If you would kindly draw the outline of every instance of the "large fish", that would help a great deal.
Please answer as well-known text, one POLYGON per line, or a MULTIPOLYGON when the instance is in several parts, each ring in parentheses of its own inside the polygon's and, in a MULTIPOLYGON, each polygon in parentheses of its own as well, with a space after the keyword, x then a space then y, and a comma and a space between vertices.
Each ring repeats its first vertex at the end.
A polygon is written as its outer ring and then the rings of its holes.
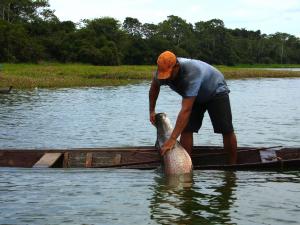
MULTIPOLYGON (((189 155, 186 151, 180 144, 177 140, 176 143, 174 147, 170 150, 165 153, 163 157, 165 174, 170 175, 174 175, 187 174, 192 172, 192 163, 191 159, 189 155)), ((158 113, 155 117, 155 123, 157 130, 157 144, 159 148, 161 148, 165 141, 169 138, 171 134, 173 129, 170 121, 165 113, 158 113)))

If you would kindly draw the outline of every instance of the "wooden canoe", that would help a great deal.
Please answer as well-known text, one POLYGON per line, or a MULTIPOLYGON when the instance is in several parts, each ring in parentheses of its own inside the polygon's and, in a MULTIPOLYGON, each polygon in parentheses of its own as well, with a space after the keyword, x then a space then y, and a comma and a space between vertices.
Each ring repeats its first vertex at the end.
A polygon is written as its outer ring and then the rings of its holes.
MULTIPOLYGON (((33 167, 38 168, 50 167, 59 168, 115 168, 138 169, 155 169, 161 165, 161 158, 156 148, 149 146, 142 146, 138 147, 126 147, 104 148, 88 148, 66 149, 0 149, 0 167, 25 167, 29 168, 33 167)), ((242 147, 238 148, 238 161, 236 165, 229 165, 227 160, 228 156, 222 147, 214 146, 196 146, 193 151, 192 158, 194 169, 235 170, 274 169, 300 169, 300 148, 294 148, 274 147, 262 148, 242 147)))

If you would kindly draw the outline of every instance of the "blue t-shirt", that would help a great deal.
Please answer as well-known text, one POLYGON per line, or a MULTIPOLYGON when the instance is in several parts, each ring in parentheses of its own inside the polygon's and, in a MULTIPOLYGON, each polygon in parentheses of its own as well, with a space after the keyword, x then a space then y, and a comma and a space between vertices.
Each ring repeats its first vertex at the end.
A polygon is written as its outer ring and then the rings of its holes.
POLYGON ((198 60, 182 58, 177 58, 180 65, 179 73, 175 80, 170 80, 168 79, 164 80, 160 80, 156 79, 160 85, 167 85, 173 90, 179 94, 184 98, 197 96, 195 101, 199 103, 204 103, 208 101, 217 94, 224 93, 229 93, 229 90, 223 75, 222 73, 212 66, 202 61, 198 60))

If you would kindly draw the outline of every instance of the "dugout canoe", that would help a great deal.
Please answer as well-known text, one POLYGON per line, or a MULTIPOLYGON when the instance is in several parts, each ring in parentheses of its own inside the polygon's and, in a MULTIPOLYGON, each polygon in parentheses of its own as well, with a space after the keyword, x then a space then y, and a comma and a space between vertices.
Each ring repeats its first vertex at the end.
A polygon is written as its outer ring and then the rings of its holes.
MULTIPOLYGON (((160 166, 162 161, 157 149, 151 146, 141 146, 137 147, 93 148, 57 149, 0 149, 0 167, 8 167, 43 168, 47 167, 52 168, 114 168, 137 169, 154 169, 160 166)), ((211 169, 218 170, 263 170, 268 169, 272 170, 277 169, 300 169, 300 148, 285 148, 280 146, 260 148, 246 147, 238 147, 238 161, 236 165, 228 165, 228 156, 223 147, 213 146, 195 146, 191 157, 193 162, 194 169, 203 170, 207 170, 211 169)))

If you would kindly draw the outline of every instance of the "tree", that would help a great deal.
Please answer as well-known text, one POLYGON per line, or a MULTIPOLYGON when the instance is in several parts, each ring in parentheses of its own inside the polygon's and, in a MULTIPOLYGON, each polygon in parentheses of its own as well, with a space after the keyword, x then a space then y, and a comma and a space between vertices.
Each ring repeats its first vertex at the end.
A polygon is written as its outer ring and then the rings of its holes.
POLYGON ((284 33, 277 32, 277 33, 268 36, 274 45, 273 46, 275 51, 274 56, 275 58, 276 56, 276 61, 281 63, 286 63, 288 58, 286 49, 289 48, 285 45, 287 45, 287 41, 291 38, 291 35, 284 33))
POLYGON ((267 56, 266 55, 266 48, 267 44, 265 40, 265 35, 261 34, 260 30, 254 31, 249 31, 243 28, 241 29, 228 30, 232 36, 233 38, 234 45, 234 49, 238 57, 237 63, 250 63, 248 64, 256 63, 260 63, 266 60, 267 61, 269 60, 267 56))
POLYGON ((210 63, 232 65, 236 63, 300 63, 300 41, 298 37, 284 33, 277 33, 269 35, 262 34, 260 30, 254 31, 243 29, 227 29, 222 20, 214 19, 207 21, 199 21, 193 25, 178 16, 171 15, 165 20, 157 24, 149 23, 142 24, 137 18, 126 17, 122 24, 116 19, 109 17, 105 17, 88 20, 83 20, 80 26, 70 21, 60 21, 51 9, 48 0, 0 0, 0 61, 7 62, 31 62, 48 61, 71 62, 81 62, 99 65, 140 64, 155 64, 158 55, 165 50, 172 50, 179 56, 197 58, 210 63))
POLYGON ((0 7, 0 18, 5 21, 13 23, 20 22, 28 22, 33 21, 38 18, 42 18, 44 20, 53 19, 51 18, 56 18, 53 10, 49 9, 50 4, 49 6, 48 0, 35 0, 37 1, 31 0, 1 0, 0 7))
POLYGON ((192 33, 192 25, 187 23, 186 21, 177 16, 171 15, 169 15, 167 20, 163 21, 163 22, 158 24, 158 33, 161 37, 162 38, 169 40, 173 45, 179 47, 181 43, 185 41, 186 38, 187 40, 192 33))
POLYGON ((226 29, 222 20, 214 19, 205 22, 199 22, 195 23, 195 34, 197 38, 197 47, 200 51, 198 57, 210 63, 217 64, 222 64, 233 65, 236 57, 233 48, 233 42, 232 37, 226 29))
POLYGON ((146 23, 144 25, 143 23, 141 30, 142 28, 142 34, 145 39, 148 40, 152 38, 158 34, 158 25, 154 24, 146 23))
POLYGON ((0 60, 7 62, 18 62, 37 61, 43 54, 43 47, 35 42, 31 41, 25 28, 20 24, 11 24, 5 21, 0 21, 0 34, 1 32, 0 41, 0 60))
POLYGON ((99 18, 91 20, 84 20, 85 26, 85 28, 89 30, 93 30, 97 36, 103 36, 107 38, 105 39, 112 41, 116 43, 120 43, 122 40, 123 35, 124 37, 124 33, 125 32, 121 31, 121 26, 119 22, 113 18, 109 17, 102 17, 104 18, 99 18))
POLYGON ((125 31, 128 34, 132 36, 141 38, 142 36, 142 25, 139 21, 138 19, 130 17, 126 17, 123 23, 122 27, 125 31))
POLYGON ((121 63, 122 55, 120 49, 122 49, 125 35, 123 31, 120 29, 120 25, 118 21, 112 18, 108 17, 99 18, 92 20, 84 20, 84 26, 77 32, 73 41, 74 43, 72 48, 78 55, 77 59, 83 62, 90 63, 98 65, 117 65, 121 63))

